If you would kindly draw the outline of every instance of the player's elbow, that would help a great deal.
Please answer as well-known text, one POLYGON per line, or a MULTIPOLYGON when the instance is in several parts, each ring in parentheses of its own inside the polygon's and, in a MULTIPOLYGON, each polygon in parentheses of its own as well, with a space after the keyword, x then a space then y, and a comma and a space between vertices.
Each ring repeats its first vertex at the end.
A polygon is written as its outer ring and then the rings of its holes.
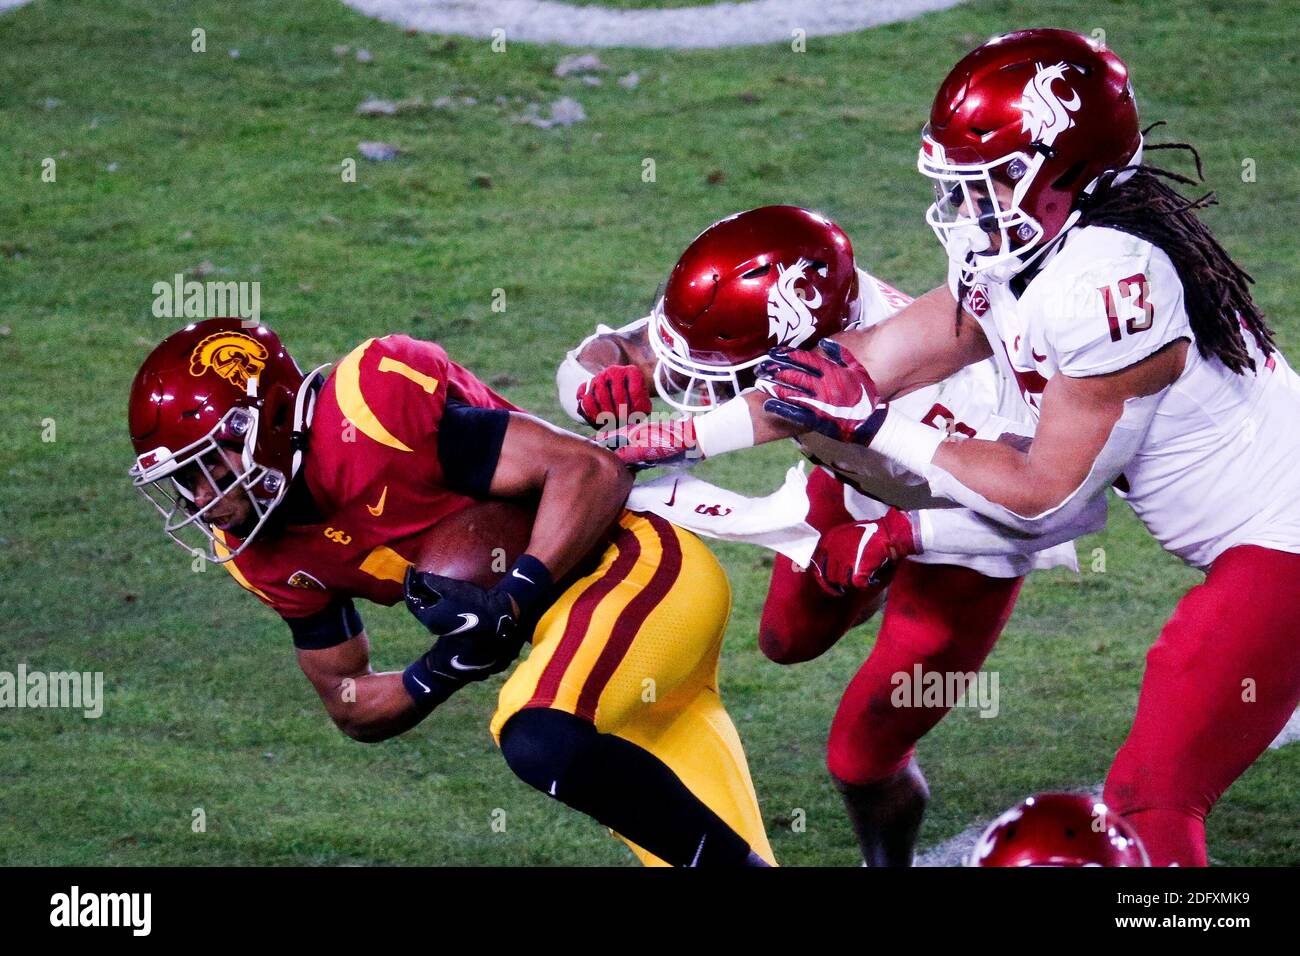
POLYGON ((1063 497, 1045 493, 1041 489, 1025 488, 1008 495, 1004 504, 1011 513, 1028 527, 1046 520, 1064 501, 1063 497))
MULTIPOLYGON (((1012 519, 1010 527, 1026 536, 1039 537, 1050 536, 1062 528, 1074 527, 1078 519, 1087 511, 1090 522, 1099 509, 1089 509, 1095 500, 1077 495, 1077 489, 1061 490, 1049 487, 1027 490, 1015 496, 1015 500, 1005 503, 1012 519)), ((1101 524, 1104 523, 1104 495, 1100 507, 1101 524)), ((1090 527, 1081 533, 1095 529, 1090 527)))
POLYGON ((1051 476, 1040 476, 1026 470, 1023 480, 1018 481, 1002 503, 1012 514, 1024 521, 1029 531, 1037 530, 1031 526, 1049 522, 1066 507, 1078 489, 1065 484, 1051 476))
POLYGON ((595 491, 607 492, 611 499, 625 500, 634 482, 634 476, 618 456, 610 450, 594 443, 587 443, 573 471, 575 480, 583 487, 595 491))
POLYGON ((363 720, 359 720, 350 715, 331 714, 331 718, 339 731, 349 739, 362 743, 377 743, 388 739, 392 734, 384 728, 363 720))

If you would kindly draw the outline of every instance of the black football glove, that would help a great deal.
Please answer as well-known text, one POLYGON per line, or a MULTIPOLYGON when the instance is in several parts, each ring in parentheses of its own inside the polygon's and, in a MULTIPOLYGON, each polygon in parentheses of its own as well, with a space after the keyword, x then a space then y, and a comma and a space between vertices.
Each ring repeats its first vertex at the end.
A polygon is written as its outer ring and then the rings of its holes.
POLYGON ((517 656, 522 646, 515 609, 507 593, 427 572, 419 572, 409 569, 405 581, 405 598, 408 609, 437 639, 424 659, 430 670, 452 680, 464 682, 482 680, 507 668, 517 656))
POLYGON ((406 603, 409 610, 438 639, 423 659, 431 672, 459 682, 478 681, 505 670, 516 658, 529 633, 520 624, 521 618, 529 619, 540 600, 551 587, 551 579, 545 565, 528 555, 523 555, 501 582, 489 588, 432 573, 408 569, 404 585, 406 603))

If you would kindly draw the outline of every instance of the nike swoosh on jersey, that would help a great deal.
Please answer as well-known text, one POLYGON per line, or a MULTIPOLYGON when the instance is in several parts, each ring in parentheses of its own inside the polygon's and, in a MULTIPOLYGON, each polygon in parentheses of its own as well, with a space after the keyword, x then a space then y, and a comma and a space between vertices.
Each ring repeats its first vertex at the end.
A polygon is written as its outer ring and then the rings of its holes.
POLYGON ((789 396, 786 400, 794 403, 801 404, 821 411, 836 418, 845 420, 864 419, 875 409, 875 403, 871 398, 865 386, 863 386, 860 399, 853 406, 837 406, 822 402, 812 398, 799 396, 789 396))
POLYGON ((431 687, 430 687, 422 682, 419 678, 412 674, 412 679, 422 688, 425 693, 432 693, 431 687))
POLYGON ((512 576, 519 578, 531 584, 535 583, 532 579, 523 574, 517 569, 512 569, 512 576))
POLYGON ((386 501, 386 497, 388 486, 385 484, 380 499, 376 505, 366 505, 367 509, 372 516, 376 517, 380 517, 383 513, 386 501))
POLYGON ((675 479, 670 497, 665 503, 665 505, 670 507, 674 505, 678 487, 680 479, 675 479))
POLYGON ((451 659, 450 663, 453 669, 464 672, 481 670, 490 668, 493 664, 471 665, 462 664, 459 660, 459 656, 457 655, 451 659))

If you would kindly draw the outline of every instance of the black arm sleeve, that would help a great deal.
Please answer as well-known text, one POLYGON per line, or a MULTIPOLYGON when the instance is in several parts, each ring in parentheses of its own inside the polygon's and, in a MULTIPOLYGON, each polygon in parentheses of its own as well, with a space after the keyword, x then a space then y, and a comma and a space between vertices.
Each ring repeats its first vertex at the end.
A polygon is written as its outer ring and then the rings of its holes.
POLYGON ((363 624, 351 598, 345 598, 334 602, 319 612, 304 617, 284 619, 292 631, 294 647, 303 650, 319 650, 336 646, 363 633, 363 624))
POLYGON ((487 497, 495 473, 509 420, 509 412, 504 409, 485 409, 450 400, 445 407, 438 431, 438 452, 446 486, 451 490, 474 497, 487 497))

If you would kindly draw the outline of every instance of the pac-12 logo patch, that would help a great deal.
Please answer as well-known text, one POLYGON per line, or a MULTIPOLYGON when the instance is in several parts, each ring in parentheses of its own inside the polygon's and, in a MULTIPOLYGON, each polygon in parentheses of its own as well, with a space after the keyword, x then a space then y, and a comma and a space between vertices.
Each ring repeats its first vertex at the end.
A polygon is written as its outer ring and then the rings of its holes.
POLYGON ((269 351, 259 342, 250 336, 236 332, 220 332, 208 336, 198 343, 191 354, 189 371, 191 375, 198 377, 211 370, 241 390, 246 390, 249 379, 259 377, 265 366, 269 351))
POLYGON ((316 578, 304 570, 297 570, 290 575, 287 582, 290 587, 306 590, 325 592, 328 589, 316 578))

